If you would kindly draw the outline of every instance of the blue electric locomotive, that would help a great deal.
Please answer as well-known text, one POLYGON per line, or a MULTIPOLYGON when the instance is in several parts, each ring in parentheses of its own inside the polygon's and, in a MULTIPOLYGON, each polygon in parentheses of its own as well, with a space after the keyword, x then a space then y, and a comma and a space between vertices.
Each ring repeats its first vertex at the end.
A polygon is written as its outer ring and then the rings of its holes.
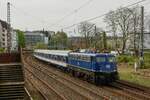
POLYGON ((88 81, 98 84, 96 83, 108 83, 113 81, 117 79, 118 77, 117 68, 115 58, 112 54, 104 53, 80 53, 67 51, 49 50, 35 50, 34 52, 34 56, 39 59, 44 61, 49 62, 58 66, 62 69, 70 73, 72 73, 73 76, 79 77, 87 80, 88 81))
POLYGON ((106 53, 99 54, 99 53, 94 54, 92 53, 69 53, 68 60, 68 65, 71 70, 73 70, 73 74, 74 74, 80 77, 83 77, 88 80, 95 83, 101 83, 105 82, 106 84, 106 81, 110 81, 109 82, 117 79, 117 68, 115 58, 113 55, 106 53))

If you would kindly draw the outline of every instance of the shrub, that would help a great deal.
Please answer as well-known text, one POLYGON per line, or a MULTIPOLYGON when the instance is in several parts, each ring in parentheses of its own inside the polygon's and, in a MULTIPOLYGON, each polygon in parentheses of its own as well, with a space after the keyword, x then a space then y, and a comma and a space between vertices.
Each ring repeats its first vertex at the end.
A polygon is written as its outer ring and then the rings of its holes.
POLYGON ((0 53, 3 53, 4 52, 4 48, 0 48, 0 53))
POLYGON ((132 56, 125 55, 121 55, 117 57, 117 62, 122 63, 128 63, 133 64, 135 58, 132 56))

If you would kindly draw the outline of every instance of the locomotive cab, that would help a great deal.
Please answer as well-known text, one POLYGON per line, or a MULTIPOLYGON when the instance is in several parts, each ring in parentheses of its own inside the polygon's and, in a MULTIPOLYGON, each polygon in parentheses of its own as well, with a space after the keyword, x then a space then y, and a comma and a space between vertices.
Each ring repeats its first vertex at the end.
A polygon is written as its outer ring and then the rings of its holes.
POLYGON ((118 79, 118 75, 117 68, 116 59, 114 55, 108 54, 95 54, 97 55, 93 56, 92 60, 95 65, 96 66, 93 66, 96 72, 95 73, 95 77, 98 77, 98 81, 103 82, 106 84, 116 80, 118 79))
POLYGON ((100 72, 104 72, 109 73, 118 71, 117 70, 116 61, 114 56, 112 55, 99 55, 95 56, 96 67, 95 65, 96 70, 100 72))

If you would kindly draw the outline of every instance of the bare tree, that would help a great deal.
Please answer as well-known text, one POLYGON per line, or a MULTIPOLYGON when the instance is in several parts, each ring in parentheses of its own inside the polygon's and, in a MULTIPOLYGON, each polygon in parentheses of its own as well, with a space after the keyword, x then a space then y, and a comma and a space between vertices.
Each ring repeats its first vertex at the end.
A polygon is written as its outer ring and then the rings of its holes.
POLYGON ((149 33, 150 31, 150 14, 146 16, 145 21, 145 27, 149 33))
POLYGON ((131 21, 130 19, 132 14, 129 10, 128 8, 119 8, 116 12, 116 20, 118 27, 118 28, 121 32, 123 45, 122 43, 122 53, 124 53, 126 46, 126 42, 128 38, 130 33, 131 24, 130 20, 131 21))
POLYGON ((128 10, 131 12, 132 15, 131 16, 130 22, 131 22, 130 26, 131 24, 131 29, 132 33, 131 31, 132 34, 130 35, 134 38, 131 38, 131 41, 133 41, 133 48, 136 55, 138 56, 139 41, 140 26, 141 24, 140 25, 141 21, 141 19, 140 21, 141 16, 139 8, 141 7, 137 6, 128 10))
POLYGON ((113 33, 114 44, 113 47, 115 47, 116 50, 118 46, 117 45, 117 32, 116 34, 118 26, 117 23, 116 19, 117 21, 116 17, 117 18, 115 11, 111 11, 105 16, 104 21, 105 22, 107 23, 107 27, 109 28, 109 31, 113 33))
POLYGON ((102 35, 104 34, 101 34, 105 31, 103 29, 95 26, 94 29, 93 40, 92 45, 94 48, 101 49, 102 47, 102 35))
POLYGON ((79 33, 84 37, 85 43, 86 48, 89 48, 92 40, 93 32, 92 31, 94 30, 92 30, 94 26, 94 24, 87 22, 81 22, 79 26, 78 27, 79 33))

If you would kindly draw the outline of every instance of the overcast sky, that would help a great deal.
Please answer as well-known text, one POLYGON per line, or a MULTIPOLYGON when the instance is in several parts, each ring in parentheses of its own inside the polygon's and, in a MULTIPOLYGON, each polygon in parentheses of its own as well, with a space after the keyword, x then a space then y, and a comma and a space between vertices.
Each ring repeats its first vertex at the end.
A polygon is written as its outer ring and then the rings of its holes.
MULTIPOLYGON (((117 8, 121 6, 125 6, 141 0, 91 0, 91 2, 87 3, 88 0, 0 0, 0 19, 6 20, 6 15, 7 15, 6 11, 7 11, 6 7, 7 1, 12 2, 10 3, 14 6, 11 6, 11 23, 14 28, 16 28, 24 30, 39 30, 43 28, 44 28, 47 30, 55 30, 53 31, 59 30, 63 27, 69 26, 75 23, 77 23, 83 20, 90 18, 106 13, 111 10, 115 10, 117 8), (62 21, 59 24, 58 22, 60 19, 69 13, 81 6, 82 5, 84 5, 81 9, 67 17, 62 21)), ((101 18, 93 21, 91 22, 98 24, 100 28, 101 27, 105 27, 104 26, 103 18, 101 18)), ((148 0, 142 3, 145 7, 146 10, 150 4, 150 0, 148 0)), ((71 31, 74 29, 69 29, 66 31, 71 31)))

